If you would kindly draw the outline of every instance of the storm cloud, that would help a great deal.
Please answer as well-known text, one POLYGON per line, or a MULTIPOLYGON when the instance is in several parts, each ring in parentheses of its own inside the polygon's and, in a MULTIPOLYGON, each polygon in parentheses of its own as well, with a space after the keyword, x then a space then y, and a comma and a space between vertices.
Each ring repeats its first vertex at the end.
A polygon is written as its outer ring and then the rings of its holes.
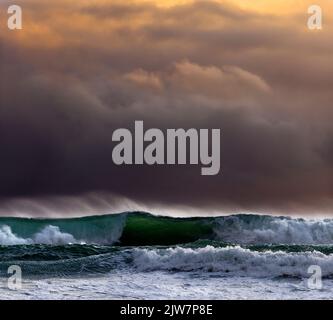
MULTIPOLYGON (((67 1, 47 2, 40 0, 26 0, 20 3, 24 11, 24 30, 15 32, 0 29, 0 211, 2 215, 27 213, 31 215, 104 213, 108 211, 164 208, 166 213, 177 208, 183 216, 192 209, 202 214, 248 212, 282 214, 330 214, 333 204, 333 116, 331 105, 333 98, 333 66, 331 62, 333 51, 333 29, 329 18, 323 32, 312 32, 306 29, 307 1, 300 1, 304 6, 278 8, 276 12, 256 10, 255 3, 249 7, 240 6, 241 1, 206 1, 171 3, 166 6, 144 1, 67 1), (199 166, 115 166, 112 161, 112 133, 117 127, 133 129, 135 120, 143 120, 146 128, 221 128, 221 173, 216 176, 201 176, 199 166)), ((333 13, 333 5, 322 6, 333 13)))

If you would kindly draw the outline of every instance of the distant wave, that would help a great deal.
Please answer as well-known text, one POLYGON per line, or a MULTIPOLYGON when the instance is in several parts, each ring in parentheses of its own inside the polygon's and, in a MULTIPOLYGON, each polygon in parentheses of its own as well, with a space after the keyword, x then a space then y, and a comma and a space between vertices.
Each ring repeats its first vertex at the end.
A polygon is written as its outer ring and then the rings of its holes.
POLYGON ((193 218, 175 218, 155 216, 145 213, 132 212, 113 215, 96 216, 67 219, 37 219, 15 218, 0 218, 0 245, 22 245, 37 244, 60 245, 78 243, 108 245, 116 244, 126 246, 163 245, 172 245, 188 243, 204 239, 220 241, 225 243, 245 245, 276 244, 298 244, 302 245, 333 244, 333 219, 317 220, 293 219, 292 218, 254 215, 237 215, 221 217, 193 218))

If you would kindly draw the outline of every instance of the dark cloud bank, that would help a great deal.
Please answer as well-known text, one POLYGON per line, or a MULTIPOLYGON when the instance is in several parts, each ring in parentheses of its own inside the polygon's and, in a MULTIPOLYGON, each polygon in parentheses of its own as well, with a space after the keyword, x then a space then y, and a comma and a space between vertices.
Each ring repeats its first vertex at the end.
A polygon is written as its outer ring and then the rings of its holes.
MULTIPOLYGON (((150 208, 194 208, 202 214, 252 212, 283 214, 330 214, 332 208, 333 172, 332 88, 333 84, 331 58, 332 46, 325 47, 328 35, 324 33, 314 41, 323 45, 314 48, 308 35, 298 28, 288 28, 277 18, 243 13, 230 6, 197 4, 168 9, 160 9, 152 5, 133 6, 83 7, 75 10, 76 22, 71 25, 63 25, 63 20, 56 17, 58 11, 66 12, 66 7, 55 7, 49 22, 45 17, 48 9, 45 5, 33 10, 37 1, 31 1, 30 19, 50 28, 46 34, 29 34, 28 25, 25 37, 2 32, 0 36, 1 67, 0 126, 0 210, 2 215, 24 213, 43 215, 55 212, 63 214, 111 211, 122 203, 126 209, 136 209, 138 204, 150 208), (221 173, 216 176, 200 176, 200 166, 115 166, 112 161, 112 131, 119 127, 132 128, 135 120, 144 120, 145 127, 170 128, 221 128, 221 173), (224 27, 209 27, 206 21, 208 14, 223 20, 224 27), (108 25, 108 9, 113 15, 114 25, 108 25), (147 24, 136 22, 144 15, 147 20, 147 24), (84 27, 83 17, 92 23, 84 27), (179 19, 185 9, 187 19, 179 19), (130 16, 132 24, 122 22, 130 16), (307 63, 315 58, 316 65, 307 63), (302 56, 298 48, 303 48, 302 56)), ((67 3, 68 19, 74 14, 67 3)), ((181 214, 186 215, 186 209, 180 209, 181 214)))

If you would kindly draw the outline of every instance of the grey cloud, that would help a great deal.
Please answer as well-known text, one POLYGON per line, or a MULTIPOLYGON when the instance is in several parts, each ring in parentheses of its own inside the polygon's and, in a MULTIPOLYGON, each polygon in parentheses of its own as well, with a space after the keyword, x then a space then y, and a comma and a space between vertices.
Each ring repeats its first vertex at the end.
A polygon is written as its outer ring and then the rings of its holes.
MULTIPOLYGON (((203 212, 214 210, 233 212, 246 211, 285 213, 329 212, 332 204, 332 130, 330 126, 333 115, 329 108, 332 97, 327 53, 309 47, 312 42, 296 30, 286 34, 287 26, 282 26, 274 19, 270 28, 256 30, 251 24, 270 26, 269 18, 238 11, 232 7, 216 4, 196 4, 170 9, 163 9, 148 5, 127 6, 119 3, 115 6, 75 8, 68 5, 68 12, 91 16, 101 19, 101 26, 88 26, 84 34, 76 29, 66 30, 54 19, 47 24, 65 42, 51 46, 43 42, 31 45, 6 36, 0 38, 1 49, 0 146, 0 210, 1 214, 36 210, 36 215, 42 215, 42 211, 52 214, 57 211, 67 214, 82 210, 77 199, 85 199, 88 210, 108 210, 127 198, 128 208, 137 204, 148 207, 194 207, 203 212), (112 131, 120 126, 132 129, 134 120, 144 120, 145 127, 174 128, 222 128, 222 174, 214 177, 201 177, 199 166, 135 167, 118 167, 112 164, 112 131), (121 20, 142 15, 150 16, 149 25, 110 28, 104 37, 99 31, 109 14, 113 10, 112 19, 121 20), (205 24, 205 15, 224 15, 230 28, 218 31, 205 24), (201 22, 190 30, 188 22, 192 20, 201 22), (306 63, 314 56, 318 58, 316 66, 306 63), (299 56, 299 43, 306 50, 299 56), (98 194, 98 201, 92 200, 90 194, 98 194), (301 37, 292 44, 294 35, 301 37)), ((37 18, 39 1, 35 0, 29 7, 37 18)), ((66 11, 66 7, 54 4, 54 10, 66 11)), ((326 48, 332 54, 332 46, 326 48)))

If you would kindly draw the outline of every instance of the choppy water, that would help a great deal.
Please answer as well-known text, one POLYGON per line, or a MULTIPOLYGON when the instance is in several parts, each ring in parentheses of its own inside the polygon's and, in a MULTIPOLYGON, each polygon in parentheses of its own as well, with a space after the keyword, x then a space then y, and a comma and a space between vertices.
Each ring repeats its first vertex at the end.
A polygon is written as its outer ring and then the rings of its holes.
POLYGON ((333 298, 333 220, 308 220, 279 217, 248 215, 208 218, 192 218, 188 219, 157 217, 142 213, 123 213, 125 214, 71 219, 43 219, 0 218, 0 299, 18 298, 31 299, 69 298, 100 299, 126 298, 133 299, 244 299, 248 298, 261 299, 294 299, 333 298), (15 291, 7 289, 8 267, 12 265, 18 265, 22 268, 23 288, 15 291), (310 290, 307 284, 309 276, 308 269, 312 265, 320 266, 324 284, 321 290, 310 290))

